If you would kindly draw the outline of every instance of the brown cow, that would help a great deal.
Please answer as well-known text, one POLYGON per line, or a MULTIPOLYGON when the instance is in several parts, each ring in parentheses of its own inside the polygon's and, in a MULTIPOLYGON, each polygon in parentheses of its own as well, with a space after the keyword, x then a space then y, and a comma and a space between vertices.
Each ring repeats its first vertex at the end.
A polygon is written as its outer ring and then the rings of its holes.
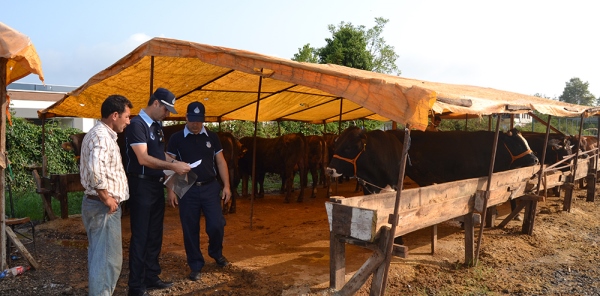
MULTIPOLYGON (((303 201, 304 188, 301 184, 306 184, 305 163, 306 149, 304 136, 300 134, 289 134, 274 138, 256 138, 256 180, 253 180, 253 191, 257 197, 264 197, 264 177, 267 172, 272 173, 279 174, 285 182, 285 202, 289 203, 293 186, 294 172, 297 167, 300 177, 300 192, 297 199, 298 203, 303 201), (257 187, 260 186, 259 191, 257 187)), ((254 137, 245 137, 239 140, 248 150, 239 162, 239 167, 242 174, 242 188, 243 195, 247 195, 247 181, 252 172, 253 145, 254 137)))
MULTIPOLYGON (((241 145, 240 141, 235 138, 230 132, 217 132, 223 149, 222 153, 227 163, 229 176, 230 186, 232 196, 229 203, 223 205, 223 214, 232 213, 236 213, 236 201, 239 196, 237 189, 241 179, 238 164, 239 159, 244 155, 247 149, 241 145)), ((219 182, 223 185, 219 174, 217 174, 219 182)))
MULTIPOLYGON (((310 171, 312 178, 312 189, 311 198, 315 198, 317 192, 316 188, 318 183, 323 184, 324 188, 327 188, 327 180, 325 170, 328 163, 328 155, 327 146, 323 137, 315 135, 305 136, 307 145, 306 150, 307 154, 306 161, 306 175, 310 171)), ((303 186, 307 187, 307 183, 303 186)))
POLYGON ((68 142, 64 142, 60 145, 64 150, 73 152, 76 159, 77 163, 79 163, 80 154, 81 150, 81 144, 86 133, 77 133, 79 134, 74 134, 69 136, 70 141, 68 142))

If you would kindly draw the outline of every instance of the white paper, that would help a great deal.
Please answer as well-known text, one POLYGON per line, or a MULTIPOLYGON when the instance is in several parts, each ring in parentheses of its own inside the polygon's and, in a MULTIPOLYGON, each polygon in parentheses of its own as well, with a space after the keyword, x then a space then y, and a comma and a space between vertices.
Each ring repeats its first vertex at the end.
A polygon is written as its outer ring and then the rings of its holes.
POLYGON ((191 164, 189 164, 191 168, 194 168, 201 164, 202 160, 202 159, 199 160, 191 164))
MULTIPOLYGON (((199 160, 191 164, 188 163, 188 165, 192 168, 194 168, 201 164, 202 160, 202 159, 199 160)), ((165 176, 169 177, 175 173, 173 170, 163 170, 163 172, 165 175, 165 176)))

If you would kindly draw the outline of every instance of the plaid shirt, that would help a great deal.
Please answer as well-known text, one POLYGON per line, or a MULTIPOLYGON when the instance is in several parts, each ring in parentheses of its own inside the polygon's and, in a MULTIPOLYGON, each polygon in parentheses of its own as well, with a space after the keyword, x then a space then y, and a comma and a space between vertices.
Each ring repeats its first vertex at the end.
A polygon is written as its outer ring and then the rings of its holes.
POLYGON ((95 189, 106 189, 109 195, 113 196, 119 203, 129 199, 129 193, 127 179, 123 166, 119 147, 116 142, 117 138, 117 133, 99 120, 95 125, 85 136, 82 143, 80 162, 80 172, 81 182, 85 190, 85 195, 98 195, 95 189))

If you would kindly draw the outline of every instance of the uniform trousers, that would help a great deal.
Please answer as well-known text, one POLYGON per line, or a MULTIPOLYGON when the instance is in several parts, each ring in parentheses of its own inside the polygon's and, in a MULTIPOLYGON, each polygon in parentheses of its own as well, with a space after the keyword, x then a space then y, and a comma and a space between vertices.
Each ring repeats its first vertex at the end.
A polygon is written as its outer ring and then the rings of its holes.
POLYGON ((154 283, 159 280, 158 276, 161 272, 159 261, 159 256, 161 251, 163 234, 163 225, 165 209, 165 202, 164 187, 162 182, 146 179, 141 179, 133 177, 129 177, 128 181, 130 193, 128 204, 130 211, 131 236, 129 254, 129 265, 130 271, 128 283, 130 290, 144 290, 147 284, 154 283))
POLYGON ((215 260, 221 259, 222 255, 224 233, 225 219, 222 213, 221 198, 219 193, 221 188, 219 182, 214 181, 203 186, 192 186, 179 202, 179 211, 188 265, 192 271, 200 271, 205 264, 205 261, 200 249, 200 222, 201 212, 205 217, 205 231, 208 236, 208 255, 215 260))

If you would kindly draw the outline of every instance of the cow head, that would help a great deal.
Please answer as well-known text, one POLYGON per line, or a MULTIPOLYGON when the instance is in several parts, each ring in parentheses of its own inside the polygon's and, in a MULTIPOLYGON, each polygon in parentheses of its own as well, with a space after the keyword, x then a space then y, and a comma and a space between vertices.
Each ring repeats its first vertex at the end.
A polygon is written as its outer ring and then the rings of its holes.
POLYGON ((79 134, 74 134, 69 136, 70 142, 63 142, 61 145, 62 148, 67 151, 72 151, 77 162, 79 162, 80 155, 81 149, 81 145, 83 141, 83 139, 86 133, 77 133, 79 134))
POLYGON ((350 127, 343 132, 336 141, 333 156, 327 169, 327 172, 334 177, 338 177, 342 175, 351 176, 356 176, 356 161, 365 150, 366 148, 367 138, 364 130, 357 127, 350 127))
POLYGON ((498 148, 502 150, 502 145, 508 153, 511 159, 509 167, 511 169, 535 165, 535 164, 539 164, 539 160, 534 154, 532 150, 531 150, 527 141, 521 134, 517 129, 512 129, 505 133, 501 133, 499 139, 499 144, 498 148))

